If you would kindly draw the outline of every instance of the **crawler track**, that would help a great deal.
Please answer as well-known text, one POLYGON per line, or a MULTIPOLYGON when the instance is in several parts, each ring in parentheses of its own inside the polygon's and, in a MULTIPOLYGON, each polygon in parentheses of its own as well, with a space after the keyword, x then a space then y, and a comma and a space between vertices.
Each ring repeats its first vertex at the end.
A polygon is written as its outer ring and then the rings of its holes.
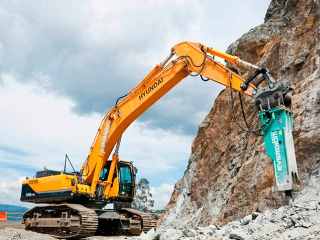
POLYGON ((35 207, 24 214, 23 220, 25 225, 25 229, 28 230, 40 233, 48 234, 56 238, 66 239, 83 238, 94 236, 97 232, 99 233, 110 232, 115 235, 123 234, 130 235, 140 235, 142 231, 147 232, 151 229, 157 227, 157 220, 153 215, 129 208, 123 208, 106 217, 103 213, 107 212, 99 209, 100 213, 99 217, 96 210, 85 207, 79 204, 59 204, 57 205, 51 205, 35 207), (118 226, 115 229, 114 226, 118 226))
POLYGON ((124 210, 132 214, 140 216, 142 222, 141 223, 142 227, 142 231, 144 232, 148 232, 150 229, 158 227, 157 226, 158 220, 153 216, 151 214, 140 211, 135 209, 129 208, 124 208, 121 210, 124 210))
POLYGON ((34 208, 25 213, 23 219, 25 226, 26 230, 30 230, 36 232, 48 234, 54 237, 67 239, 74 238, 82 238, 92 236, 96 233, 98 225, 98 218, 94 210, 90 209, 78 204, 63 204, 59 205, 52 205, 37 207, 34 208))
POLYGON ((156 220, 153 216, 146 214, 143 216, 142 217, 142 223, 143 229, 142 229, 145 233, 152 229, 157 227, 158 220, 156 220))

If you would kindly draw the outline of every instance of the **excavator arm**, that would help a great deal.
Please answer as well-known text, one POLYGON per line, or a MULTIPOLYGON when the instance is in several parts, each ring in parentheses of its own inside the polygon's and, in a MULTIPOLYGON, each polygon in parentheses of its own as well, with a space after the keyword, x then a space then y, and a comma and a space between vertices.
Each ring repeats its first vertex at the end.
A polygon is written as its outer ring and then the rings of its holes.
POLYGON ((118 100, 115 105, 105 116, 101 123, 97 134, 95 138, 86 161, 81 170, 83 180, 86 185, 90 185, 90 192, 94 197, 101 170, 114 149, 112 160, 108 177, 105 183, 104 194, 108 198, 119 158, 118 157, 118 149, 121 137, 126 128, 144 112, 159 99, 172 89, 177 84, 191 74, 195 75, 199 75, 207 80, 215 81, 225 86, 250 96, 256 91, 255 86, 249 83, 245 91, 240 87, 244 82, 243 78, 221 63, 217 62, 214 58, 219 57, 232 64, 257 69, 258 67, 239 59, 239 58, 202 45, 203 44, 188 42, 183 42, 176 45, 172 48, 170 56, 162 63, 154 67, 139 84, 124 97, 118 100))

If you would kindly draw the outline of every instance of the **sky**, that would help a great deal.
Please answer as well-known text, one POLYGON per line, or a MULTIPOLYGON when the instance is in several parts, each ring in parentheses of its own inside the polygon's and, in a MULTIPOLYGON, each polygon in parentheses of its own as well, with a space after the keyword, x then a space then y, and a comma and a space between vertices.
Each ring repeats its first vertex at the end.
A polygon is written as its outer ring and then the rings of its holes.
MULTIPOLYGON (((263 22, 265 12, 270 0, 227 0, 223 1, 169 0, 124 1, 83 0, 57 1, 33 0, 27 1, 1 0, 0 5, 0 172, 3 177, 0 181, 0 203, 9 203, 20 204, 19 200, 21 181, 25 178, 46 167, 50 169, 63 169, 64 154, 68 154, 76 167, 80 168, 87 155, 100 121, 104 114, 114 103, 118 96, 124 95, 140 81, 154 65, 159 63, 169 55, 171 47, 181 41, 195 41, 223 50, 244 33, 263 22)), ((197 127, 213 105, 214 100, 222 87, 214 83, 204 83, 198 78, 188 77, 164 97, 128 128, 122 140, 119 156, 123 159, 133 161, 139 170, 138 177, 146 177, 150 182, 157 208, 164 207, 169 198, 175 182, 183 175, 190 153, 192 141, 196 134, 197 127)))

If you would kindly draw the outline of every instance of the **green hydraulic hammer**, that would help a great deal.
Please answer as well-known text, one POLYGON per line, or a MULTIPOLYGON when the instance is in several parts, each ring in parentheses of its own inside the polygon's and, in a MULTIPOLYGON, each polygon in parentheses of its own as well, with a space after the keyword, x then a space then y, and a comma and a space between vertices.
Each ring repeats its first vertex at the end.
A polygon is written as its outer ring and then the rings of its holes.
POLYGON ((255 94, 255 102, 258 109, 258 114, 261 127, 261 131, 264 141, 264 148, 266 153, 272 160, 276 185, 275 191, 284 191, 290 194, 297 184, 299 184, 299 180, 295 154, 293 136, 293 115, 291 111, 291 95, 292 89, 285 84, 274 81, 266 69, 260 69, 255 76, 244 83, 242 87, 244 89, 249 82, 256 80, 258 75, 262 73, 263 77, 256 84, 257 87, 263 80, 267 80, 268 86, 264 88, 259 88, 255 94))
POLYGON ((294 184, 298 182, 298 177, 295 153, 292 132, 293 123, 292 118, 292 112, 285 108, 279 107, 275 107, 267 111, 263 111, 259 112, 259 118, 262 125, 262 129, 266 154, 271 158, 273 163, 276 183, 277 187, 279 191, 285 191, 292 190, 294 184))

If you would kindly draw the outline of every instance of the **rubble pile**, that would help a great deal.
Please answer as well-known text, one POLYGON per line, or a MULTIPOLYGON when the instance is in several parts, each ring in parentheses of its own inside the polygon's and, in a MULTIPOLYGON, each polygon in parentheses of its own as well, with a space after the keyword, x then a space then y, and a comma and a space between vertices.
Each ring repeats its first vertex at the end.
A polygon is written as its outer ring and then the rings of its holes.
POLYGON ((319 176, 320 168, 311 174, 313 175, 309 179, 303 191, 297 194, 294 200, 290 202, 288 206, 283 206, 277 209, 269 210, 262 212, 254 212, 241 219, 230 222, 224 226, 212 225, 204 227, 197 227, 191 228, 182 225, 178 226, 162 225, 157 232, 151 232, 139 239, 148 240, 171 240, 184 239, 189 240, 194 239, 205 240, 227 240, 231 239, 242 240, 274 240, 279 239, 286 240, 315 239, 320 239, 320 174, 319 176))

